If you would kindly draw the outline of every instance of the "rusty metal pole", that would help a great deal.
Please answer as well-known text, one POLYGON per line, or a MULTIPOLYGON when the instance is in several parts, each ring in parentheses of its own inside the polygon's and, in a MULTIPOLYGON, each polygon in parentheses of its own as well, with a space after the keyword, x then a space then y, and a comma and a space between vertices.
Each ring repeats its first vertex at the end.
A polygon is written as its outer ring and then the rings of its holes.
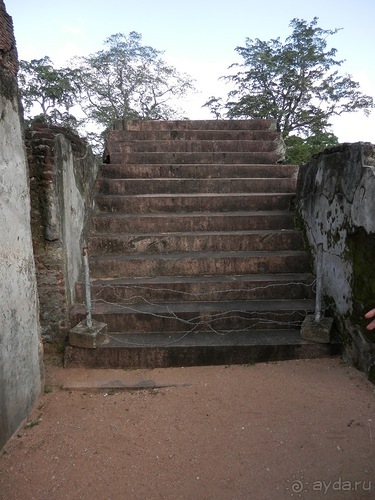
POLYGON ((88 254, 88 248, 84 246, 83 251, 83 259, 84 275, 85 295, 86 317, 86 324, 88 328, 92 328, 92 317, 91 313, 92 309, 91 296, 91 289, 89 269, 88 254))
POLYGON ((321 306, 322 284, 322 271, 323 249, 323 243, 319 243, 317 249, 317 255, 316 278, 316 291, 315 314, 315 322, 318 323, 321 319, 321 306))

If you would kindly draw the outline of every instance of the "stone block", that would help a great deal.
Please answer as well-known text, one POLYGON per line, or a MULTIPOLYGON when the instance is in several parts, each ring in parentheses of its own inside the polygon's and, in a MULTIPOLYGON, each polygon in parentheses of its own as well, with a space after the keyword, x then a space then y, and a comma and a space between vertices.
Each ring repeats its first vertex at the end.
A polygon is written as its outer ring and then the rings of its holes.
POLYGON ((322 318, 317 322, 314 315, 308 315, 302 323, 301 328, 300 334, 303 339, 309 341, 320 343, 330 343, 330 333, 333 321, 333 318, 322 318))
POLYGON ((108 339, 107 330, 107 324, 93 320, 92 321, 92 326, 90 327, 87 326, 86 320, 83 320, 72 329, 70 330, 69 335, 69 341, 70 345, 78 347, 91 348, 95 348, 97 347, 108 339))

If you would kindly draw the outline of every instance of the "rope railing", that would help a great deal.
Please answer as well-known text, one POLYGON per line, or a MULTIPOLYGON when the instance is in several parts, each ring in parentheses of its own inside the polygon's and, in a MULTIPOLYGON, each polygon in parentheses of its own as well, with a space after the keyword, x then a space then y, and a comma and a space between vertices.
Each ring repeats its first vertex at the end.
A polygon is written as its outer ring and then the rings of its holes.
MULTIPOLYGON (((259 291, 274 289, 279 297, 284 297, 283 288, 293 286, 304 287, 311 290, 311 297, 315 292, 316 280, 311 282, 295 281, 269 284, 247 288, 236 289, 232 287, 201 292, 194 292, 174 289, 163 286, 162 287, 133 284, 108 284, 104 283, 90 284, 87 247, 84 251, 85 287, 85 301, 87 326, 92 320, 91 315, 94 307, 101 309, 100 305, 107 305, 118 310, 134 314, 175 321, 181 323, 181 327, 173 333, 182 334, 176 339, 168 340, 168 331, 164 331, 166 338, 165 345, 169 345, 177 342, 193 332, 209 332, 222 336, 264 328, 268 329, 274 327, 285 329, 295 329, 299 327, 306 316, 312 313, 311 309, 303 308, 295 311, 259 310, 244 310, 236 308, 220 311, 202 311, 200 315, 197 311, 191 318, 186 314, 174 311, 172 303, 158 302, 145 297, 152 293, 156 296, 163 293, 174 294, 177 301, 179 296, 190 302, 198 303, 204 299, 209 302, 210 296, 227 295, 231 292, 253 294, 259 291), (124 298, 121 294, 121 289, 125 289, 130 294, 124 298), (102 297, 110 290, 110 299, 102 297), (229 328, 228 326, 231 322, 239 327, 229 328), (94 298, 90 298, 92 291, 94 298)), ((140 346, 147 345, 143 342, 124 341, 113 335, 108 335, 111 339, 121 344, 140 346)), ((320 314, 324 306, 320 303, 320 314)), ((243 302, 250 302, 246 298, 243 302)))

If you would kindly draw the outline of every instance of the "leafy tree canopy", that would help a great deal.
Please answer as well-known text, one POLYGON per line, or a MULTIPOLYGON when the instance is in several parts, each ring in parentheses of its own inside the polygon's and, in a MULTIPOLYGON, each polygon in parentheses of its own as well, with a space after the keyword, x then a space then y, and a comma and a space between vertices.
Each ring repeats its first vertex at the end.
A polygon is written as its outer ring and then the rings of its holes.
POLYGON ((161 52, 149 46, 142 45, 142 36, 138 33, 132 32, 127 36, 120 33, 111 36, 105 42, 106 49, 86 57, 75 59, 80 76, 79 83, 81 90, 81 106, 88 118, 100 125, 109 126, 117 119, 168 119, 179 115, 175 102, 172 105, 172 99, 181 97, 194 88, 190 78, 177 72, 175 68, 166 64, 161 57, 161 52))
POLYGON ((182 117, 176 103, 178 99, 194 89, 192 79, 187 75, 181 74, 162 59, 162 52, 143 44, 140 33, 132 32, 127 36, 120 33, 112 35, 104 43, 106 48, 86 57, 74 58, 70 68, 55 69, 49 57, 20 63, 19 82, 24 107, 28 118, 41 120, 49 124, 67 125, 87 135, 97 151, 102 145, 104 132, 117 119, 169 119, 182 117), (70 114, 72 107, 81 120, 70 114))
POLYGON ((233 90, 229 92, 226 103, 222 103, 221 99, 214 96, 205 104, 217 118, 224 116, 228 118, 272 118, 276 120, 278 129, 286 139, 292 133, 304 138, 308 137, 323 138, 325 133, 329 133, 331 118, 348 112, 362 110, 367 116, 373 106, 373 98, 362 93, 357 82, 349 75, 340 75, 337 68, 345 61, 336 58, 336 49, 327 47, 327 39, 340 30, 325 30, 316 25, 319 19, 315 17, 310 23, 299 19, 293 19, 290 24, 292 32, 283 43, 279 38, 266 41, 247 38, 245 45, 235 49, 244 62, 232 64, 229 68, 237 72, 222 78, 233 84, 233 90))
POLYGON ((291 135, 285 138, 286 153, 286 157, 285 159, 287 163, 296 164, 302 164, 308 162, 311 156, 327 148, 332 147, 338 144, 338 138, 333 134, 328 132, 315 135, 312 135, 306 138, 302 138, 295 135, 291 135))
POLYGON ((76 127, 78 124, 77 120, 70 114, 70 109, 75 105, 79 90, 75 83, 76 77, 74 71, 68 68, 54 69, 52 61, 46 56, 40 59, 34 59, 30 61, 20 61, 20 68, 18 76, 21 95, 27 119, 31 120, 35 119, 50 124, 76 127))

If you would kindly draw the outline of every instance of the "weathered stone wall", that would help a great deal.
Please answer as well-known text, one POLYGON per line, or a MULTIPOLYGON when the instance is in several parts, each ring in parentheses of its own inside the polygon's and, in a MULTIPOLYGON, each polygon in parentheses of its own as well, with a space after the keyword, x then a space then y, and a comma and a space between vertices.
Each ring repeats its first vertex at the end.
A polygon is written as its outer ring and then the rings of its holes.
POLYGON ((17 73, 18 67, 18 61, 16 45, 13 30, 13 25, 11 17, 7 14, 3 0, 0 0, 0 65, 5 72, 14 77, 17 73))
POLYGON ((42 388, 42 348, 40 340, 39 314, 37 290, 30 224, 30 201, 27 166, 20 118, 18 92, 16 79, 17 57, 11 18, 6 14, 4 2, 0 0, 0 236, 0 379, 0 450, 30 412, 42 388))
POLYGON ((327 150, 313 158, 308 164, 300 167, 297 189, 297 209, 304 223, 307 238, 316 261, 317 244, 323 243, 323 293, 325 302, 335 319, 335 323, 344 342, 346 359, 368 373, 375 367, 375 334, 366 330, 363 315, 368 309, 375 307, 375 146, 367 143, 358 143, 343 145, 327 150))
POLYGON ((85 141, 66 129, 36 124, 26 135, 30 170, 30 180, 32 207, 32 228, 40 302, 42 334, 44 341, 63 342, 71 326, 69 320, 69 310, 75 299, 75 284, 80 276, 82 261, 82 248, 85 244, 91 213, 94 184, 98 171, 98 165, 91 150, 85 141))

